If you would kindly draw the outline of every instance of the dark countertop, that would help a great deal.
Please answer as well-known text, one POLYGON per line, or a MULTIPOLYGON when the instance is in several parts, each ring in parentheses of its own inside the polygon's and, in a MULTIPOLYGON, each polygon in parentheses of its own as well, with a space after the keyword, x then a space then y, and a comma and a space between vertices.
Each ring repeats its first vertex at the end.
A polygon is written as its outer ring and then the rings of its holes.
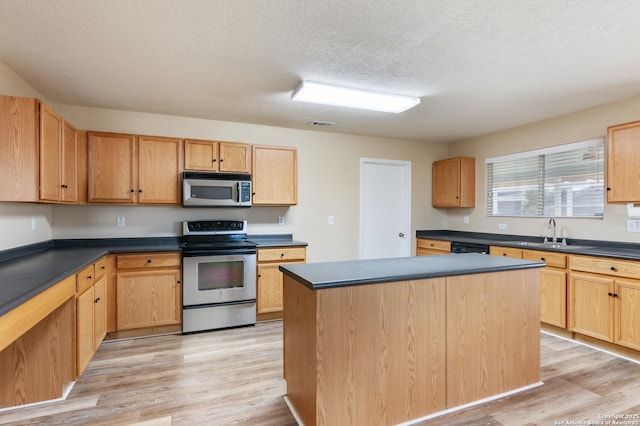
POLYGON ((308 246, 308 243, 296 240, 293 239, 291 234, 262 234, 258 235, 247 235, 248 239, 256 243, 258 248, 280 247, 297 246, 308 246))
POLYGON ((570 254, 580 254, 592 256, 616 258, 630 260, 640 260, 640 244, 610 241, 578 239, 569 239, 567 245, 555 247, 548 244, 543 246, 541 237, 537 237, 501 234, 480 233, 442 230, 418 230, 415 237, 448 241, 475 243, 532 250, 552 251, 570 254))
POLYGON ((180 250, 180 239, 171 237, 153 238, 86 239, 72 240, 57 240, 36 244, 23 248, 8 250, 2 253, 4 261, 0 261, 0 316, 6 313, 59 282, 109 253, 126 253, 149 252, 176 251, 180 250))
POLYGON ((473 253, 437 256, 409 257, 396 258, 301 264, 280 265, 279 270, 313 290, 337 287, 411 280, 450 276, 544 267, 545 263, 473 253))
MULTIPOLYGON (((0 252, 0 316, 6 313, 40 293, 107 254, 176 251, 181 249, 182 237, 152 237, 150 238, 76 239, 47 241, 0 252)), ((249 235, 251 240, 261 247, 307 246, 307 243, 294 240, 290 234, 277 234, 273 235, 249 235)))

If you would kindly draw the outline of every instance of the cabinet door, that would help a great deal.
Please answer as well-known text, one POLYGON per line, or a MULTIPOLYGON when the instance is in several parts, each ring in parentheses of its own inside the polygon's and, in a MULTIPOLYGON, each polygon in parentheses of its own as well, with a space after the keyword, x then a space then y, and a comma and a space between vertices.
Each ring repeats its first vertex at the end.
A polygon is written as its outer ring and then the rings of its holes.
POLYGON ((62 129, 61 152, 62 163, 61 178, 61 201, 73 203, 78 201, 78 133, 75 128, 65 121, 63 121, 62 129))
POLYGON ((584 274, 571 273, 569 283, 569 326, 570 330, 576 332, 603 340, 613 342, 614 332, 613 312, 614 306, 614 298, 609 295, 613 293, 614 283, 612 279, 584 274))
POLYGON ((248 144, 225 142, 219 142, 219 168, 220 172, 251 173, 251 146, 248 144))
POLYGON ((433 207, 475 207, 475 170, 476 166, 475 158, 471 157, 456 157, 434 162, 432 166, 432 203, 433 207))
POLYGON ((257 288, 257 314, 261 314, 275 312, 281 312, 283 309, 283 276, 279 269, 280 264, 269 264, 267 265, 258 265, 257 269, 258 273, 257 288))
POLYGON ((640 282, 636 281, 616 280, 615 302, 616 304, 616 343, 630 348, 636 350, 640 350, 640 282))
POLYGON ((541 284, 540 307, 541 321, 562 328, 566 328, 566 272, 544 267, 541 271, 541 284))
POLYGON ((94 325, 93 344, 94 352, 99 346, 104 339, 107 331, 107 276, 103 275, 94 285, 94 325))
POLYGON ((434 162, 432 166, 432 205, 435 207, 445 207, 458 206, 460 202, 460 162, 459 158, 453 158, 434 162))
POLYGON ((40 104, 40 199, 48 201, 60 201, 62 185, 61 179, 62 174, 61 161, 61 149, 62 121, 61 117, 44 104, 40 104))
POLYGON ((625 203, 640 202, 640 161, 640 150, 637 149, 640 144, 640 122, 634 122, 608 128, 607 157, 607 202, 612 203, 625 203))
POLYGON ((134 272, 117 274, 117 329, 121 330, 150 327, 164 325, 177 324, 181 323, 181 303, 180 270, 176 269, 165 270, 134 272))
POLYGON ((297 153, 296 148, 259 146, 253 146, 253 171, 252 175, 253 193, 252 205, 293 205, 297 204, 297 153))
POLYGON ((38 153, 38 133, 39 129, 38 114, 39 103, 36 99, 5 96, 0 96, 0 182, 0 201, 29 202, 38 201, 39 192, 38 187, 39 178, 38 153))
POLYGON ((77 335, 76 340, 77 377, 81 375, 92 357, 94 353, 94 295, 93 286, 76 298, 76 331, 77 335))
POLYGON ((184 142, 185 162, 185 170, 206 171, 213 172, 218 171, 218 142, 197 140, 185 140, 184 142))
POLYGON ((181 139, 142 136, 138 138, 139 177, 138 182, 138 202, 152 204, 181 204, 180 177, 182 159, 181 155, 182 149, 181 139))
POLYGON ((124 203, 133 204, 136 199, 137 184, 136 180, 137 172, 137 162, 134 135, 89 132, 88 137, 88 202, 99 203, 124 203))

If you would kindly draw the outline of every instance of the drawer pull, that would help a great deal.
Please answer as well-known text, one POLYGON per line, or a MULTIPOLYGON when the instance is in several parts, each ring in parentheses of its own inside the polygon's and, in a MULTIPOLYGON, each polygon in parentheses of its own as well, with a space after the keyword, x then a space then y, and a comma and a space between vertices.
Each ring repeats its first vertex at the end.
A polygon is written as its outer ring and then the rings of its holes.
POLYGON ((611 271, 616 271, 617 269, 613 266, 610 267, 611 271))
POLYGON ((543 261, 545 261, 545 257, 543 257, 539 258, 543 261))
POLYGON ((506 257, 507 255, 507 253, 502 253, 502 255, 506 257))
POLYGON ((152 261, 151 259, 147 259, 147 263, 149 264, 153 262, 152 261))
POLYGON ((285 253, 281 253, 280 257, 283 258, 285 255, 285 253))

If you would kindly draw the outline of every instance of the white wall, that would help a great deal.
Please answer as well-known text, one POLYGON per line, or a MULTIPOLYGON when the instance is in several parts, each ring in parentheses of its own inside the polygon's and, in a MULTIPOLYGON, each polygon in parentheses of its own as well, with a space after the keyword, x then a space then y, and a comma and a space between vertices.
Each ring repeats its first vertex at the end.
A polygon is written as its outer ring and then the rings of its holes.
MULTIPOLYGON (((0 250, 21 246, 51 239, 52 235, 52 207, 48 205, 43 205, 24 203, 0 203, 0 250), (32 230, 31 221, 32 217, 36 219, 36 230, 32 230)), ((44 96, 0 61, 0 94, 4 95, 39 98, 44 100, 44 96)))
MULTIPOLYGON (((477 160, 477 201, 475 209, 451 210, 448 216, 448 228, 454 230, 500 233, 539 236, 550 233, 546 226, 549 218, 499 218, 486 216, 486 174, 485 159, 506 154, 602 137, 606 137, 607 127, 612 125, 640 120, 640 96, 602 105, 574 113, 455 143, 449 145, 449 156, 464 155, 475 156, 477 160), (508 225, 507 231, 497 230, 500 222, 508 225), (469 215, 469 224, 463 224, 464 215, 469 215)), ((640 242, 640 233, 626 233, 626 207, 622 205, 605 204, 604 219, 557 219, 558 226, 564 235, 578 239, 612 240, 632 242, 640 242)))
POLYGON ((253 207, 249 209, 184 209, 180 207, 104 206, 54 206, 53 211, 53 238, 156 236, 180 235, 180 224, 182 220, 216 218, 248 219, 251 234, 280 233, 291 233, 295 238, 309 243, 308 254, 309 261, 354 259, 358 257, 359 190, 359 159, 363 157, 412 161, 412 229, 440 229, 446 227, 446 212, 431 208, 431 164, 434 160, 446 157, 446 146, 409 141, 300 130, 161 115, 62 105, 56 105, 55 109, 78 128, 104 131, 245 142, 255 144, 293 146, 298 149, 298 166, 299 204, 291 207, 253 207), (127 226, 123 228, 116 227, 116 217, 125 215, 127 226), (278 215, 285 215, 285 226, 277 226, 278 215), (327 215, 334 215, 335 225, 327 225, 327 215))

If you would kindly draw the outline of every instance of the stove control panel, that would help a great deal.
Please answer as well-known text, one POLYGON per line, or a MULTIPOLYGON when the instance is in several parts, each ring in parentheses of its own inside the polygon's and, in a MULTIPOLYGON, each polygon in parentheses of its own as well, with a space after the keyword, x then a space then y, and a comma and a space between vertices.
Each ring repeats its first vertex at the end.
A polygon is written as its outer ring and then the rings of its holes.
POLYGON ((205 221, 183 221, 183 235, 209 235, 232 234, 246 234, 247 221, 219 220, 209 220, 205 221))

